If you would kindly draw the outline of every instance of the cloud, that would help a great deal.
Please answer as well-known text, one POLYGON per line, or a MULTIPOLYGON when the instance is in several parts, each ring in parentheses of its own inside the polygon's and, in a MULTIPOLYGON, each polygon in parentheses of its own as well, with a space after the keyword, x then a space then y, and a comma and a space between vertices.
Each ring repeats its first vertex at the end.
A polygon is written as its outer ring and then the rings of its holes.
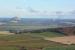
POLYGON ((71 10, 71 11, 64 12, 65 15, 70 16, 75 16, 75 10, 71 10))
POLYGON ((38 13, 39 11, 33 9, 33 8, 30 7, 29 6, 27 10, 32 13, 38 13))
POLYGON ((75 10, 73 10, 69 12, 71 15, 75 15, 75 10))
POLYGON ((69 14, 74 15, 75 15, 75 10, 67 12, 59 11, 55 11, 43 10, 35 9, 31 7, 27 7, 23 8, 25 7, 21 8, 23 7, 18 7, 14 8, 10 7, 12 8, 7 8, 1 9, 0 7, 0 16, 50 16, 55 15, 53 16, 62 15, 71 15, 69 14))
POLYGON ((61 11, 56 11, 56 14, 60 15, 64 12, 61 11))

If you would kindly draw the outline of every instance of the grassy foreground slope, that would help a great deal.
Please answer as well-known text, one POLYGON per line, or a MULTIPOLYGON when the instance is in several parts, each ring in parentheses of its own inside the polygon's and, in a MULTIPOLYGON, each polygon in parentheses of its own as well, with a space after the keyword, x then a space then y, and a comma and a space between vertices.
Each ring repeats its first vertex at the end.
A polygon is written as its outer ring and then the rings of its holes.
POLYGON ((23 46, 27 48, 36 48, 36 49, 40 48, 44 48, 50 46, 55 46, 59 45, 57 46, 61 45, 61 44, 50 41, 44 40, 43 38, 36 34, 37 35, 33 34, 15 34, 11 35, 0 35, 0 50, 18 50, 20 48, 17 46, 23 46))
POLYGON ((0 50, 19 50, 20 47, 23 46, 28 49, 34 48, 36 48, 32 50, 37 50, 39 48, 43 48, 43 50, 67 50, 65 49, 69 50, 67 49, 74 50, 75 50, 75 45, 71 45, 73 46, 69 45, 67 46, 62 44, 50 41, 48 41, 42 38, 44 37, 55 37, 62 36, 64 35, 59 34, 59 36, 57 32, 57 34, 51 33, 50 34, 47 32, 43 32, 45 33, 38 33, 40 34, 36 33, 32 33, 22 34, 16 34, 8 35, 4 34, 2 35, 1 33, 0 38, 0 50), (43 37, 42 37, 42 36, 43 36, 43 37))

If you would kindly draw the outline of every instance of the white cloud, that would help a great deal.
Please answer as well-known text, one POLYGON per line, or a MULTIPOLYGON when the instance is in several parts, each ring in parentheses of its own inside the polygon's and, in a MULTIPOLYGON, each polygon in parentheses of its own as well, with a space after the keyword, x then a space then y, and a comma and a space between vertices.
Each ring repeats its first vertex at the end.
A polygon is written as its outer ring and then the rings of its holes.
POLYGON ((24 16, 51 16, 55 15, 53 16, 60 15, 71 15, 69 14, 74 15, 75 15, 75 11, 74 10, 72 11, 67 12, 59 11, 53 11, 43 10, 43 11, 36 9, 34 9, 30 7, 26 8, 22 8, 18 7, 14 8, 10 7, 12 8, 7 8, 1 9, 0 7, 0 16, 21 16, 19 17, 24 16))

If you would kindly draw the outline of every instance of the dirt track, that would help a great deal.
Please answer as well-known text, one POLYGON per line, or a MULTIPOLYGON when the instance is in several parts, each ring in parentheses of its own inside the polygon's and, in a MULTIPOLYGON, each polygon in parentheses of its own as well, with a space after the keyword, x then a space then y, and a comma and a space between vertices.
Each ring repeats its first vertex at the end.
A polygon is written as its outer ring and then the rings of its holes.
POLYGON ((65 37, 61 37, 49 38, 45 38, 45 40, 48 40, 61 43, 64 44, 75 44, 75 36, 63 36, 65 37))

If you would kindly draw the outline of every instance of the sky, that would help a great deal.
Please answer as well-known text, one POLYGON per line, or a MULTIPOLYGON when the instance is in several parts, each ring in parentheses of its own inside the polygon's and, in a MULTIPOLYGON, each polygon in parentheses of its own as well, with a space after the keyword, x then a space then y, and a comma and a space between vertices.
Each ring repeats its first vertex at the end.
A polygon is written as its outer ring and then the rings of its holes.
POLYGON ((75 0, 0 0, 0 17, 4 17, 9 16, 7 17, 14 16, 25 17, 32 18, 36 18, 41 17, 45 18, 48 17, 48 18, 53 15, 55 16, 56 15, 73 15, 71 16, 75 15, 75 0))

